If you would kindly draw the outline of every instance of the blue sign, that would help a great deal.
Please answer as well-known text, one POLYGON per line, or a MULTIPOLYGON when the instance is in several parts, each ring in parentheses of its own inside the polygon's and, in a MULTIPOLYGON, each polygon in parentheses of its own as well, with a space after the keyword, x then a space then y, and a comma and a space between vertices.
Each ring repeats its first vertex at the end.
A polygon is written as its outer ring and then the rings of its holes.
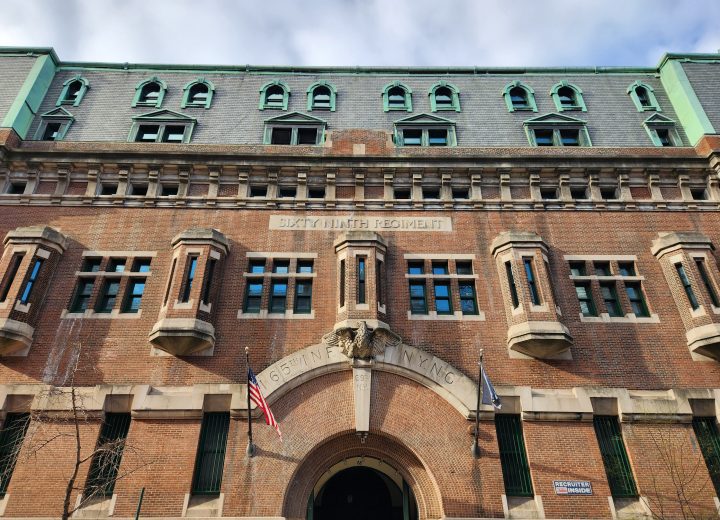
POLYGON ((555 491, 556 495, 592 495, 592 487, 590 481, 553 481, 555 491))

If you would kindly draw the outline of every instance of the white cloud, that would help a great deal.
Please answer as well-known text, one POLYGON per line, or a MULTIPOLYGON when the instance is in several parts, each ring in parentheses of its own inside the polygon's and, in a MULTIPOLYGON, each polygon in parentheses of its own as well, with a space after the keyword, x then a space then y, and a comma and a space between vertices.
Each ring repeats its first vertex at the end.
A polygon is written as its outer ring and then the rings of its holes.
POLYGON ((258 2, 223 0, 4 0, 0 20, 0 46, 54 46, 62 60, 136 62, 321 65, 544 66, 655 65, 663 52, 716 52, 720 44, 720 37, 714 23, 720 16, 720 1, 625 0, 573 2, 566 0, 523 1, 473 0, 281 0, 258 2))

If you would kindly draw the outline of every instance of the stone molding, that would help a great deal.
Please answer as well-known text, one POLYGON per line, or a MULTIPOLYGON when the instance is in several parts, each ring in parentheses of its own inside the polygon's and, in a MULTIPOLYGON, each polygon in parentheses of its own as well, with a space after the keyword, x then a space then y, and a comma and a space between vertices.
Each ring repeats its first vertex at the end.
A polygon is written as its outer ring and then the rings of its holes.
POLYGON ((195 354, 213 348, 215 340, 215 330, 213 325, 202 320, 191 318, 164 318, 155 323, 149 335, 149 340, 155 347, 177 356, 183 356, 195 354))
POLYGON ((7 233, 4 239, 4 244, 6 247, 10 244, 37 244, 56 251, 62 254, 67 247, 67 238, 59 231, 49 226, 30 226, 28 227, 20 227, 12 230, 7 233))
POLYGON ((0 318, 0 356, 26 356, 33 341, 34 328, 28 324, 15 320, 7 318, 0 318))
POLYGON ((180 244, 187 245, 208 245, 213 246, 219 249, 226 255, 229 249, 229 242, 223 233, 216 229, 202 228, 194 228, 185 230, 180 233, 173 238, 171 243, 174 248, 180 244))
POLYGON ((714 249, 712 242, 708 237, 700 233, 694 232, 669 232, 671 233, 661 234, 658 239, 653 240, 651 250, 652 254, 659 258, 670 252, 674 251, 679 248, 692 249, 714 249))

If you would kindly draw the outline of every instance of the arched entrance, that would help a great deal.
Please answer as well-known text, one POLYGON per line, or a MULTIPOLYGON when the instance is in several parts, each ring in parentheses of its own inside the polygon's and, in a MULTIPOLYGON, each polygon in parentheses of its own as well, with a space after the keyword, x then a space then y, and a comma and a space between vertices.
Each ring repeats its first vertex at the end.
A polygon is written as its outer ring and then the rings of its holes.
POLYGON ((362 457, 355 457, 336 464, 326 472, 316 485, 308 500, 307 520, 418 520, 417 505, 412 491, 399 472, 379 459, 362 457))

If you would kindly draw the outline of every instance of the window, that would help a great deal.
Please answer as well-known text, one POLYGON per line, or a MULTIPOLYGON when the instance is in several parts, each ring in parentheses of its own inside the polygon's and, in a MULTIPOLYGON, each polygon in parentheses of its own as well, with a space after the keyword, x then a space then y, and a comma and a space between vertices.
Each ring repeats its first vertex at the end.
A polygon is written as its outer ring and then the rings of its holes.
POLYGON ((73 300, 70 307, 70 312, 77 313, 85 312, 88 308, 94 285, 94 279, 89 279, 81 278, 78 282, 73 300))
POLYGON ((420 275, 424 274, 424 261, 412 261, 408 263, 408 274, 415 275, 420 275))
POLYGON ((302 145, 309 146, 320 144, 323 136, 322 128, 314 126, 310 127, 297 126, 295 127, 274 127, 270 129, 270 142, 267 144, 280 145, 302 145))
POLYGON ((0 303, 5 302, 17 274, 19 268, 24 257, 24 253, 14 253, 11 259, 7 270, 2 282, 2 285, 0 291, 0 303))
POLYGON ((118 184, 114 183, 102 182, 99 187, 99 195, 104 196, 112 196, 116 195, 118 188, 118 184))
POLYGON ((309 274, 313 273, 313 260, 297 260, 297 271, 295 271, 299 274, 309 274))
POLYGON ((575 289, 579 302, 582 315, 586 317, 593 317, 597 316, 597 311, 593 299, 590 282, 575 282, 575 289))
POLYGON ((451 293, 449 282, 435 282, 434 284, 434 291, 436 311, 438 315, 444 314, 447 315, 453 313, 451 293))
POLYGON ((26 281, 25 284, 20 301, 21 304, 26 305, 28 302, 38 279, 39 273, 43 263, 43 259, 39 258, 35 258, 33 265, 30 271, 30 275, 26 281))
POLYGON ((625 282, 626 291, 633 313, 638 317, 649 317, 650 315, 641 287, 640 282, 625 282))
POLYGON ((460 112, 459 90, 453 85, 443 81, 434 85, 429 91, 430 103, 432 112, 443 111, 453 111, 460 112))
POLYGON ((111 258, 106 269, 107 272, 124 272, 125 270, 126 258, 111 258))
POLYGON ((397 110, 411 112, 412 110, 412 90, 399 82, 395 82, 386 85, 383 89, 382 93, 383 105, 383 109, 385 112, 397 110))
POLYGON ((295 292, 294 313, 299 314, 310 314, 312 307, 311 301, 312 299, 312 281, 308 280, 304 280, 302 281, 298 280, 295 285, 295 292))
POLYGON ((195 277, 198 262, 199 258, 198 255, 188 255, 187 260, 186 272, 181 295, 180 301, 184 303, 189 301, 192 287, 195 277))
POLYGON ((366 304, 366 257, 357 257, 357 304, 366 304))
POLYGON ((566 147, 589 146, 589 139, 585 128, 533 128, 530 133, 531 137, 531 143, 537 146, 559 146, 566 147))
POLYGON ((635 482, 621 433, 617 417, 613 416, 596 416, 593 419, 594 426, 610 489, 613 498, 636 498, 638 494, 635 482))
POLYGON ((48 122, 45 127, 45 131, 43 133, 42 140, 47 141, 52 141, 59 140, 58 136, 61 130, 61 123, 53 122, 48 122))
POLYGON ((308 187, 308 198, 315 199, 324 199, 325 197, 325 187, 323 186, 315 186, 311 187, 308 187))
POLYGON ((267 185, 251 185, 249 188, 249 193, 250 197, 255 198, 263 198, 267 196, 267 185))
POLYGON ((624 316, 618 296, 615 282, 601 282, 600 285, 601 294, 607 311, 610 317, 619 317, 624 316))
POLYGON ((597 261, 593 263, 596 276, 611 276, 610 263, 605 261, 599 262, 601 261, 597 261))
POLYGON ((412 314, 427 314, 428 310, 427 308, 426 287, 425 280, 421 281, 410 281, 409 285, 410 291, 410 310, 412 314))
POLYGON ((469 188, 465 187, 453 187, 451 191, 452 191, 452 198, 456 200, 466 200, 470 198, 470 192, 469 188))
POLYGON ((541 199, 546 200, 554 200, 558 199, 558 189, 553 187, 541 187, 540 190, 541 199))
POLYGON ((97 443, 95 453, 92 459, 85 486, 84 499, 93 496, 101 496, 108 497, 112 496, 117 478, 130 425, 131 418, 130 413, 106 413, 97 443))
POLYGON ((690 281, 688 277, 684 267, 682 263, 676 263, 675 266, 678 276, 693 310, 697 310, 699 308, 699 304, 690 281))
POLYGON ((376 274, 375 283, 377 295, 377 301, 379 306, 384 306, 384 293, 383 289, 384 271, 384 262, 380 260, 376 260, 376 265, 375 276, 376 274))
POLYGON ((189 141, 189 137, 190 127, 186 125, 170 124, 161 125, 157 124, 142 124, 138 126, 135 142, 151 142, 174 143, 184 143, 189 141))
POLYGON ((210 299, 214 275, 217 263, 217 259, 211 257, 208 262, 207 270, 205 278, 203 283, 203 287, 201 301, 205 304, 210 303, 210 299))
POLYGON ((176 197, 178 194, 179 185, 175 184, 166 184, 164 183, 160 185, 159 194, 160 197, 176 197))
POLYGON ((120 284, 120 279, 106 279, 97 305, 95 311, 98 313, 111 313, 114 308, 118 295, 120 284))
POLYGON ((654 94, 654 91, 652 87, 639 81, 636 81, 627 88, 627 94, 629 94, 634 104, 639 112, 648 111, 659 111, 661 110, 654 94))
POLYGON ((409 188, 403 188, 395 187, 393 190, 394 198, 397 200, 407 200, 411 199, 411 189, 409 188))
POLYGON ((513 273, 512 264, 509 260, 508 262, 505 262, 505 266, 511 297, 512 304, 514 309, 519 308, 519 301, 517 289, 513 273))
POLYGON ((551 90, 551 96, 555 104, 558 111, 587 111, 582 94, 582 90, 578 87, 567 82, 568 81, 563 81, 553 86, 551 90))
POLYGON ((621 276, 636 276, 635 266, 634 262, 618 262, 618 271, 621 276))
POLYGON ((272 282, 271 287, 269 310, 270 313, 285 313, 286 309, 288 284, 286 280, 278 280, 272 282))
POLYGON ((503 89, 503 96, 505 100, 507 108, 509 112, 520 111, 528 111, 537 112, 537 108, 535 100, 534 91, 532 88, 517 81, 513 81, 503 89))
POLYGON ((403 127, 396 129, 396 144, 403 147, 416 146, 421 146, 425 147, 430 146, 455 146, 455 137, 454 126, 445 128, 409 128, 403 127))
POLYGON ((181 108, 198 107, 209 109, 211 105, 213 95, 215 88, 213 83, 203 78, 198 78, 197 80, 190 82, 183 87, 183 98, 181 104, 181 108))
POLYGON ((340 284, 339 292, 339 296, 340 306, 343 307, 345 306, 345 291, 346 265, 344 259, 340 261, 339 286, 340 284))
POLYGON ((135 88, 136 92, 131 107, 146 106, 160 108, 162 104, 167 87, 164 81, 161 80, 156 77, 154 77, 137 84, 135 88))
POLYGON ((139 312, 141 305, 141 301, 144 291, 146 282, 145 280, 133 279, 128 282, 128 286, 126 290, 126 296, 124 304, 122 308, 122 313, 135 313, 139 312))
POLYGON ((709 274, 706 268, 704 259, 700 258, 695 258, 695 263, 698 271, 703 282, 703 284, 711 300, 713 306, 720 307, 720 303, 717 292, 714 285, 709 276, 709 274))
POLYGON ((259 110, 271 109, 286 110, 287 111, 290 93, 290 89, 283 83, 276 80, 262 86, 260 90, 260 97, 259 110))
POLYGON ((495 414, 495 425, 505 490, 505 494, 510 497, 534 497, 532 482, 524 442, 520 417, 517 415, 495 414))
POLYGON ((446 261, 433 261, 431 265, 432 265, 432 275, 449 275, 448 262, 446 261))
POLYGON ((336 98, 337 92, 334 86, 324 81, 320 81, 310 85, 307 90, 307 111, 318 110, 322 110, 335 111, 336 105, 336 98))
POLYGON ((456 261, 456 273, 459 275, 473 275, 472 261, 456 261))
POLYGON ((278 274, 289 274, 289 260, 275 260, 273 263, 272 272, 278 274))
POLYGON ((460 281, 458 285, 459 289, 460 305, 461 310, 464 315, 478 315, 478 307, 474 281, 460 281))
POLYGON ((295 198, 297 194, 297 187, 293 186, 278 186, 278 194, 280 198, 295 198))
POLYGON ((89 82, 79 74, 63 82, 63 88, 59 97, 56 103, 56 106, 66 105, 79 106, 79 105, 89 88, 89 82))
POLYGON ((251 274, 259 274, 264 273, 265 269, 265 259, 258 259, 256 260, 251 260, 249 264, 249 269, 248 269, 251 274))
POLYGON ((541 303, 540 295, 538 290, 534 268, 532 258, 523 258, 523 263, 531 301, 533 305, 540 305, 541 303))
POLYGON ((177 258, 173 258, 171 266, 170 274, 167 285, 163 301, 163 306, 166 306, 168 302, 173 279, 174 279, 174 275, 177 263, 177 258))
POLYGON ((147 196, 148 184, 142 183, 131 183, 130 186, 129 195, 134 196, 142 197, 147 196))
POLYGON ((574 199, 586 199, 588 198, 587 193, 587 188, 583 187, 572 187, 570 188, 571 198, 574 199))
POLYGON ((604 200, 617 200, 617 188, 614 186, 600 186, 600 197, 604 200))
POLYGON ((690 191, 692 200, 708 200, 708 194, 706 189, 701 187, 702 188, 690 188, 690 191))
POLYGON ((52 141, 58 141, 63 140, 74 120, 74 116, 63 108, 59 107, 41 115, 41 121, 35 134, 35 140, 52 141))
MULTIPOLYGON (((285 258, 280 254, 272 254, 269 272, 265 268, 269 259, 263 258, 249 258, 246 276, 245 298, 243 312, 249 314, 260 314, 263 318, 268 314, 273 314, 275 319, 282 317, 289 319, 298 314, 300 318, 314 318, 312 306, 312 286, 315 275, 314 268, 314 260, 302 254, 288 252, 285 258), (263 306, 262 295, 265 288, 268 288, 267 310, 263 306), (288 302, 288 294, 292 296, 288 302)), ((258 253, 247 253, 254 256, 258 253)))
POLYGON ((27 413, 8 413, 5 418, 2 429, 0 432, 0 497, 5 497, 10 482, 17 458, 30 422, 30 415, 27 413))
POLYGON ((715 490, 716 494, 720 495, 720 436, 718 432, 717 420, 716 417, 693 417, 693 428, 715 490))
POLYGON ((6 191, 7 194, 20 195, 24 194, 27 184, 26 182, 16 181, 8 183, 6 191))
POLYGON ((675 122, 671 119, 659 113, 655 113, 645 120, 643 124, 654 146, 663 147, 682 146, 682 141, 677 131, 675 122))
POLYGON ((203 414, 193 478, 192 495, 219 495, 221 488, 230 418, 230 414, 226 412, 212 412, 203 414))
POLYGON ((261 301, 263 288, 263 284, 262 280, 248 280, 246 290, 246 295, 245 299, 244 312, 249 313, 259 313, 261 308, 261 301))
POLYGON ((571 276, 586 276, 586 267, 585 262, 577 261, 575 262, 570 262, 570 270, 571 276))

